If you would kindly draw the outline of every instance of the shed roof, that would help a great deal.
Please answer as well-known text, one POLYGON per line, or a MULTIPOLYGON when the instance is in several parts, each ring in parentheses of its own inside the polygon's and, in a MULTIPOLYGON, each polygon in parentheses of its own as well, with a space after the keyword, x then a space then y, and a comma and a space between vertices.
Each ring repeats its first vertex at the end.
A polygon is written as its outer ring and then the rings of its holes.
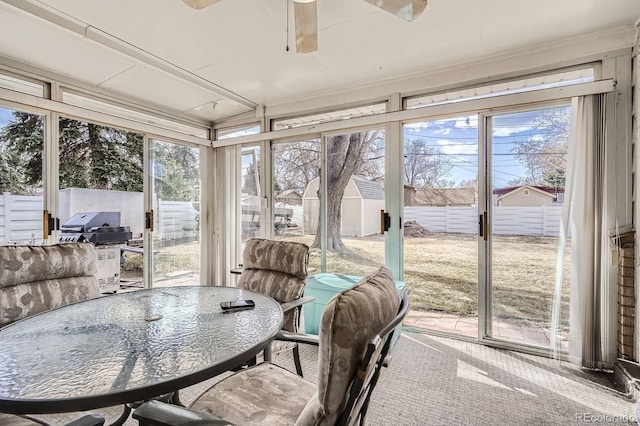
POLYGON ((373 181, 368 180, 362 177, 356 176, 352 176, 352 179, 363 199, 375 199, 384 200, 385 196, 383 187, 379 184, 373 181))

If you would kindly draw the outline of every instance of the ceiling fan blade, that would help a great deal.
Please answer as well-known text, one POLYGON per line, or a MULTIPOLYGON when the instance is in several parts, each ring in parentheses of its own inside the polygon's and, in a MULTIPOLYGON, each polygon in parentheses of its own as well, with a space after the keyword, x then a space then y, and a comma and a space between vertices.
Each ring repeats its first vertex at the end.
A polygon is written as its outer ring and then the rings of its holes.
POLYGON ((318 47, 317 38, 317 0, 294 0, 294 16, 296 40, 296 51, 299 53, 307 53, 316 51, 318 47))
POLYGON ((184 3, 191 7, 195 9, 202 9, 217 3, 222 0, 183 0, 184 3))
POLYGON ((427 4, 427 0, 364 0, 367 2, 393 14, 407 21, 412 21, 422 14, 427 4))

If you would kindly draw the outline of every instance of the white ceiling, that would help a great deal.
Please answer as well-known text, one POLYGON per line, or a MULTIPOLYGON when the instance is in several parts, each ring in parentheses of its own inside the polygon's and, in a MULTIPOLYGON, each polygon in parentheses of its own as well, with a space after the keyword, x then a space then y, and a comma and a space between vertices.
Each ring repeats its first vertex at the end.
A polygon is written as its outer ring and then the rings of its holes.
POLYGON ((253 110, 257 105, 274 105, 376 84, 453 64, 459 64, 506 52, 627 25, 632 26, 640 16, 640 0, 544 0, 526 1, 504 0, 431 0, 422 16, 413 22, 406 22, 361 0, 318 0, 318 51, 307 54, 295 54, 293 7, 289 6, 290 28, 287 33, 287 0, 226 0, 202 10, 191 9, 180 0, 0 0, 0 56, 56 73, 102 92, 131 99, 187 117, 207 121, 218 120, 253 110))

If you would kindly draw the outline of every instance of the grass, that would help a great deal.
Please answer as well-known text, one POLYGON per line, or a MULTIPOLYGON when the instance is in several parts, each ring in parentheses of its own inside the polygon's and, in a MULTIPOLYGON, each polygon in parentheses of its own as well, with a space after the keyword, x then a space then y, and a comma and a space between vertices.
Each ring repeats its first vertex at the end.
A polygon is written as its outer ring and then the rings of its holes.
MULTIPOLYGON (((411 310, 444 312, 461 316, 478 316, 478 239, 475 235, 429 233, 424 237, 407 237, 404 241, 404 280, 410 291, 411 310)), ((557 237, 495 236, 492 242, 491 280, 492 284, 492 313, 495 318, 518 325, 550 327, 558 244, 557 237)), ((327 272, 363 276, 384 263, 384 237, 379 235, 362 238, 343 237, 343 241, 347 248, 343 253, 327 253, 327 272)), ((199 243, 191 243, 161 247, 155 257, 155 267, 158 274, 177 271, 199 271, 199 243)), ((568 256, 565 255, 561 310, 561 324, 568 327, 568 307, 569 303, 568 284, 569 271, 568 256)), ((142 266, 139 254, 129 257, 123 268, 123 276, 136 273, 142 266)), ((310 267, 319 273, 321 258, 319 249, 312 249, 310 255, 310 267)), ((313 235, 284 235, 281 239, 312 244, 313 235)))
MULTIPOLYGON (((443 312, 461 316, 478 316, 478 239, 475 235, 429 233, 425 237, 415 238, 407 237, 404 241, 404 280, 410 291, 411 310, 443 312)), ((494 236, 492 243, 492 312, 494 317, 514 324, 550 328, 555 278, 555 267, 557 260, 558 239, 550 237, 510 236, 494 236)), ((352 275, 364 275, 384 263, 384 240, 381 235, 362 238, 343 238, 344 243, 349 248, 342 254, 327 254, 327 271, 352 275)), ((565 256, 561 303, 561 324, 568 327, 568 314, 569 298, 568 289, 569 269, 568 256, 565 256)), ((312 248, 310 265, 320 271, 320 251, 312 248)), ((312 244, 312 236, 286 237, 286 239, 312 244)))

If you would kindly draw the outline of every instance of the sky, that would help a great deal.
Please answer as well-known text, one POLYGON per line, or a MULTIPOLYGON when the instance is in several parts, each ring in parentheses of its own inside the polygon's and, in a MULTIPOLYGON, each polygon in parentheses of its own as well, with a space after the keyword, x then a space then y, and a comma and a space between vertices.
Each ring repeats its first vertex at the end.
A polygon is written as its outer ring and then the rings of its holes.
MULTIPOLYGON (((448 156, 453 167, 446 179, 453 180, 457 183, 476 179, 478 171, 478 116, 474 114, 445 119, 405 124, 405 139, 421 138, 426 140, 430 146, 437 147, 448 156)), ((513 149, 517 143, 532 138, 540 137, 534 123, 540 112, 536 110, 497 116, 493 117, 493 187, 498 188, 509 186, 511 181, 525 175, 524 167, 513 155, 513 149)), ((11 109, 0 108, 0 128, 4 127, 13 117, 11 109)), ((247 167, 245 163, 250 159, 243 156, 243 167, 247 167)), ((250 129, 249 133, 254 133, 255 129, 250 129)))
POLYGON ((1 108, 0 109, 0 128, 4 127, 13 117, 12 112, 12 110, 1 108))
MULTIPOLYGON (((476 179, 478 171, 478 116, 474 114, 446 119, 405 124, 405 139, 416 139, 421 138, 427 141, 430 146, 437 147, 445 154, 449 156, 450 162, 453 167, 447 179, 459 182, 476 179)), ((522 112, 493 116, 492 160, 493 188, 499 188, 509 186, 509 182, 526 175, 524 167, 514 156, 513 150, 520 142, 541 137, 539 131, 536 127, 536 120, 541 112, 534 110, 522 112)))

